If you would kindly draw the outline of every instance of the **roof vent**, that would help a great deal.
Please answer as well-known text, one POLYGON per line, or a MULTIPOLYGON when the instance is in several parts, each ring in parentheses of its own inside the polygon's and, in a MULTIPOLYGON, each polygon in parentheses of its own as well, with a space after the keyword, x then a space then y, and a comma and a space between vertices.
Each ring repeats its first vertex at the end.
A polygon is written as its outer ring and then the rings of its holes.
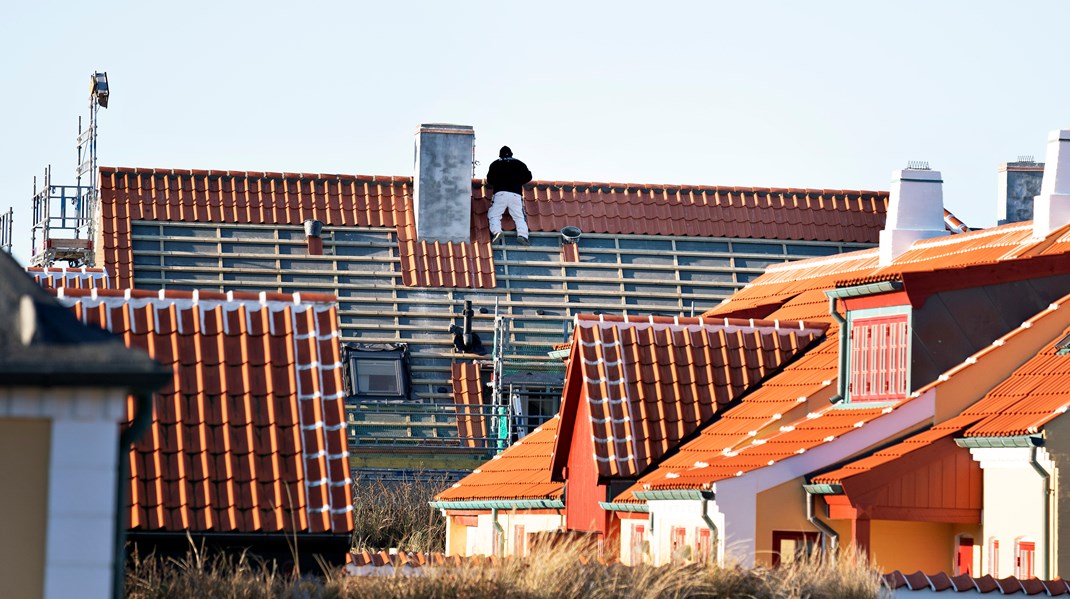
POLYGON ((579 239, 583 231, 579 227, 573 226, 565 226, 560 231, 562 239, 562 243, 569 244, 575 244, 579 239))
POLYGON ((930 170, 927 161, 910 161, 910 168, 893 172, 887 219, 885 229, 880 232, 879 257, 881 266, 888 265, 912 246, 915 241, 935 237, 948 235, 944 221, 944 211, 942 199, 942 180, 940 171, 930 170))
POLYGON ((1070 223, 1070 129, 1053 131, 1049 134, 1043 175, 1040 192, 1034 199, 1034 238, 1043 238, 1052 232, 1070 223))

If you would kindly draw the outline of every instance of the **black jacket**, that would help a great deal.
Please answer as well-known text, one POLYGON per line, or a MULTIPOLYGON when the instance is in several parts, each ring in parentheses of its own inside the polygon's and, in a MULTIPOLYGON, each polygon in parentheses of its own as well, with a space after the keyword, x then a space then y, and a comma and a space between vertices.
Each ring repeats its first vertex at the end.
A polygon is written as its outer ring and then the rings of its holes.
POLYGON ((527 166, 521 161, 511 157, 497 159, 490 165, 487 176, 487 183, 493 188, 495 192, 504 191, 522 194, 523 185, 532 180, 532 175, 527 166))

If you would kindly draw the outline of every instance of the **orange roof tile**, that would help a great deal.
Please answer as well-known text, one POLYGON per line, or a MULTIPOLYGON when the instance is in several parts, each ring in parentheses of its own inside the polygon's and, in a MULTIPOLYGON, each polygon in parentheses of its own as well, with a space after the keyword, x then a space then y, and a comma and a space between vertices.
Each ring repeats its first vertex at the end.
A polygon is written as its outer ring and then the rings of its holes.
MULTIPOLYGON (((992 228, 919 241, 887 266, 881 267, 878 262, 878 250, 874 248, 827 257, 770 265, 764 274, 706 314, 713 316, 748 315, 766 317, 791 299, 807 292, 888 280, 903 280, 904 275, 952 271, 969 267, 1015 265, 1037 258, 1059 256, 1070 252, 1070 226, 1057 230, 1042 240, 1032 238, 1032 223, 1015 223, 992 228)), ((935 284, 953 285, 957 277, 945 277, 935 284)))
POLYGON ((978 422, 965 431, 964 437, 997 437, 1035 434, 1041 430, 1045 424, 1067 412, 1070 407, 1070 355, 1058 355, 1057 343, 1070 332, 1069 327, 1059 333, 1044 349, 1014 372, 1011 376, 987 393, 984 398, 963 413, 977 416, 978 422))
POLYGON ((457 418, 458 436, 464 446, 473 448, 484 447, 488 436, 488 427, 484 412, 479 364, 470 363, 457 363, 452 366, 452 384, 454 401, 459 414, 457 418))
MULTIPOLYGON (((970 368, 979 368, 978 359, 1000 350, 1013 337, 1030 328, 1054 321, 1051 314, 1070 305, 1068 294, 1016 328, 898 403, 886 407, 868 408, 861 404, 850 409, 830 405, 793 422, 781 419, 795 403, 801 403, 818 388, 817 381, 822 375, 827 376, 820 386, 830 386, 837 374, 836 353, 837 332, 832 332, 820 346, 807 352, 799 359, 745 398, 743 402, 724 414, 639 482, 645 488, 697 488, 787 459, 845 434, 899 408, 928 391, 945 383, 958 375, 969 376, 970 368), (805 366, 810 372, 800 372, 805 366)), ((835 476, 843 476, 879 465, 937 440, 945 429, 951 434, 986 417, 998 422, 1007 407, 1003 396, 990 394, 961 413, 902 447, 895 446, 848 466, 847 470, 834 472, 835 476)), ((1063 396, 1061 404, 1057 401, 1042 408, 1043 417, 1054 417, 1070 396, 1063 396)), ((1019 423, 1036 418, 1037 412, 1026 409, 1020 414, 1019 423)), ((1039 362, 1040 355, 1020 369, 1039 362)), ((831 475, 826 473, 818 482, 826 481, 831 475)), ((1022 400, 1031 408, 1036 406, 1027 399, 1022 400)))
POLYGON ((598 472, 601 477, 637 476, 726 407, 786 365, 826 333, 826 323, 671 317, 604 316, 580 315, 576 318, 573 348, 564 393, 562 415, 576 417, 575 402, 584 400, 589 404, 598 472))
POLYGON ((560 419, 555 416, 483 465, 435 498, 440 501, 547 499, 560 499, 563 493, 563 484, 550 479, 550 460, 560 419))
POLYGON ((114 287, 106 269, 102 268, 76 267, 27 267, 27 272, 40 285, 47 288, 57 288, 61 287, 109 289, 114 287))
POLYGON ((130 525, 131 529, 174 531, 259 532, 297 531, 347 533, 353 528, 349 467, 343 405, 345 399, 335 297, 322 294, 237 293, 56 289, 58 300, 70 308, 82 322, 94 324, 122 336, 127 346, 144 349, 157 361, 174 369, 174 382, 156 394, 153 426, 133 448, 130 457, 130 525))
MULTIPOLYGON (((411 178, 344 175, 100 167, 103 263, 113 270, 119 288, 132 286, 131 220, 298 225, 308 219, 317 219, 332 227, 396 227, 406 285, 487 288, 496 285, 486 219, 490 195, 482 180, 473 180, 471 243, 440 244, 416 242, 412 224, 411 178)), ((589 233, 776 239, 874 243, 885 221, 888 192, 832 190, 556 182, 532 182, 524 195, 530 229, 537 232, 556 232, 569 224, 589 233)), ((508 215, 504 220, 506 229, 512 225, 508 215)))

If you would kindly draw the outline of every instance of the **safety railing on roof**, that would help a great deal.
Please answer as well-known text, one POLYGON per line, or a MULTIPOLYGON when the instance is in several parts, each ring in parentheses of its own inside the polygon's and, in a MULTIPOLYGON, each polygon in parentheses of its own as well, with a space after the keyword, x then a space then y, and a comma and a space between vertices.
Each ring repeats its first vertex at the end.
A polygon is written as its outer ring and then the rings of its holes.
POLYGON ((495 451, 499 448, 507 427, 507 415, 492 406, 436 404, 380 405, 364 403, 347 407, 347 427, 350 446, 380 446, 435 447, 495 451))
POLYGON ((51 167, 45 170, 43 188, 37 189, 36 177, 34 182, 32 242, 33 264, 39 266, 47 266, 58 260, 66 260, 73 266, 92 265, 94 261, 92 243, 94 231, 93 218, 96 196, 95 186, 75 185, 51 185, 51 167))

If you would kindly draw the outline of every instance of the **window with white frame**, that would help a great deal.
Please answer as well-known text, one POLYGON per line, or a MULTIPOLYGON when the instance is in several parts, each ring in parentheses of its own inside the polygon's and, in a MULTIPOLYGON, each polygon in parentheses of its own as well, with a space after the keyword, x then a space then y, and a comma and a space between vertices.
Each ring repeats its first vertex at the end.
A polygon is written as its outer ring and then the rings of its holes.
POLYGON ((705 563, 710 560, 711 552, 711 530, 707 527, 697 527, 695 530, 695 560, 699 563, 705 563))
POLYGON ((1000 553, 999 540, 995 538, 990 538, 988 550, 988 561, 989 563, 988 574, 995 578, 999 578, 999 561, 1000 553))
POLYGON ((648 548, 646 536, 646 526, 641 524, 632 526, 630 542, 630 561, 631 565, 640 565, 645 563, 648 548))

